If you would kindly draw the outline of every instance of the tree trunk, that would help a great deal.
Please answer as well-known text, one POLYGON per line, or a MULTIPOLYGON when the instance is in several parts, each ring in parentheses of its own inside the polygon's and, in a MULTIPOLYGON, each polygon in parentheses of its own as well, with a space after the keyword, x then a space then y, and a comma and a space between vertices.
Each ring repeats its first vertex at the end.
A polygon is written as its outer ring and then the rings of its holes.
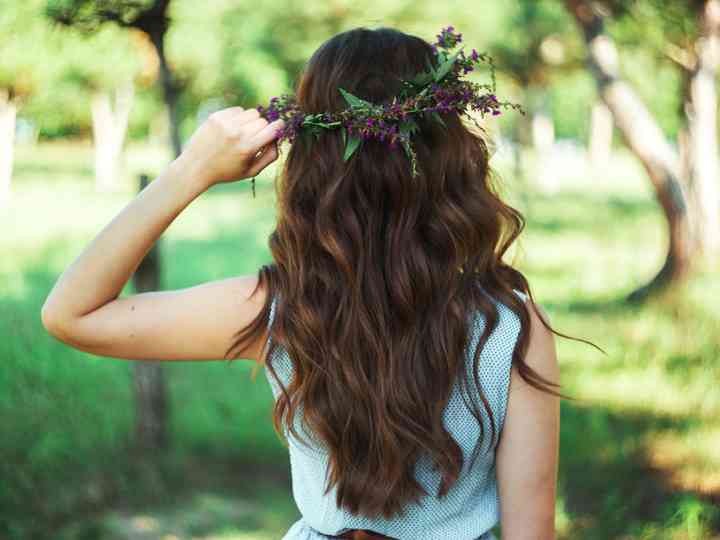
POLYGON ((671 286, 678 286, 683 283, 691 268, 692 255, 689 218, 686 202, 687 198, 680 180, 680 166, 678 157, 649 111, 628 84, 619 77, 617 51, 613 42, 604 32, 604 22, 602 16, 595 12, 587 0, 565 0, 567 8, 575 18, 583 33, 589 51, 588 60, 589 68, 595 78, 600 96, 611 112, 615 123, 628 146, 645 168, 656 192, 656 196, 664 212, 668 225, 669 245, 665 261, 661 269, 649 283, 632 292, 626 300, 633 302, 638 302, 671 286))
POLYGON ((599 168, 605 165, 609 160, 612 147, 613 125, 613 121, 611 112, 602 100, 598 100, 592 108, 588 147, 588 157, 590 164, 593 169, 599 168))
MULTIPOLYGON (((526 212, 530 212, 531 197, 529 197, 530 185, 527 172, 528 161, 525 156, 530 145, 530 127, 529 120, 527 115, 515 115, 514 138, 513 166, 515 178, 520 187, 519 192, 526 212)), ((528 94, 526 90, 524 101, 527 105, 528 94)))
MULTIPOLYGON (((136 361, 134 365, 134 388, 136 413, 135 432, 135 444, 137 449, 146 455, 155 450, 164 450, 169 446, 168 423, 169 415, 165 372, 160 362, 156 361, 136 361)), ((160 268, 159 245, 157 241, 140 264, 133 276, 134 285, 137 292, 157 291, 160 287, 160 268)), ((140 175, 140 191, 148 185, 148 175, 140 175)))
POLYGON ((717 112, 718 103, 717 99, 716 78, 720 61, 720 0, 706 0, 699 13, 699 26, 702 34, 695 44, 697 59, 696 65, 689 75, 688 95, 686 101, 686 108, 689 142, 689 170, 688 183, 693 205, 694 235, 698 249, 711 258, 715 258, 720 252, 720 169, 718 161, 717 112))
MULTIPOLYGON (((524 170, 524 165, 523 154, 524 146, 522 140, 522 131, 525 123, 518 119, 517 119, 514 126, 513 135, 513 173, 517 182, 522 184, 524 186, 526 183, 526 176, 524 170)), ((523 198, 527 197, 527 189, 523 189, 522 194, 523 198)))
POLYGON ((177 111, 178 91, 174 79, 165 54, 164 44, 165 30, 150 33, 149 36, 156 50, 159 61, 159 68, 161 84, 163 92, 163 97, 168 113, 169 126, 172 148, 175 157, 179 156, 182 149, 179 128, 178 109, 177 111))
POLYGON ((0 89, 0 208, 9 202, 11 197, 14 142, 17 106, 7 89, 0 89))
POLYGON ((117 89, 115 93, 115 103, 113 107, 110 91, 97 92, 92 98, 92 118, 95 158, 96 191, 111 191, 118 187, 121 157, 125 140, 134 91, 132 82, 117 89))
POLYGON ((533 145, 538 152, 545 152, 552 148, 555 141, 554 126, 552 117, 544 107, 533 111, 531 120, 533 145))
POLYGON ((540 103, 531 113, 531 126, 533 146, 536 162, 537 171, 536 176, 539 186, 543 192, 549 194, 557 192, 559 185, 557 173, 552 166, 552 153, 555 140, 555 136, 554 125, 552 117, 548 112, 544 103, 540 103))

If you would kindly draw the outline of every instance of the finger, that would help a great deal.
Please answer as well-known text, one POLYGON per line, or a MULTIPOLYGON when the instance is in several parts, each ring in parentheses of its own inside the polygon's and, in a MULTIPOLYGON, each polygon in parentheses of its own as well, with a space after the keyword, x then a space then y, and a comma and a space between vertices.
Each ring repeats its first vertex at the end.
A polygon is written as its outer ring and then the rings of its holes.
POLYGON ((248 145, 253 148, 259 148, 276 139, 279 135, 279 130, 284 127, 284 122, 281 118, 273 122, 268 124, 251 138, 248 142, 248 145))
MULTIPOLYGON (((268 125, 268 121, 264 118, 256 117, 255 119, 247 121, 241 125, 240 129, 240 133, 245 141, 247 146, 251 146, 250 142, 256 134, 268 125)), ((257 150, 258 148, 263 145, 258 145, 257 150)))
POLYGON ((270 144, 265 150, 260 157, 257 158, 257 159, 250 168, 249 174, 252 176, 255 176, 271 163, 277 159, 279 154, 278 153, 277 144, 270 144))
POLYGON ((238 125, 242 125, 257 119, 260 118, 260 114, 258 110, 253 108, 240 111, 232 117, 232 121, 238 125))

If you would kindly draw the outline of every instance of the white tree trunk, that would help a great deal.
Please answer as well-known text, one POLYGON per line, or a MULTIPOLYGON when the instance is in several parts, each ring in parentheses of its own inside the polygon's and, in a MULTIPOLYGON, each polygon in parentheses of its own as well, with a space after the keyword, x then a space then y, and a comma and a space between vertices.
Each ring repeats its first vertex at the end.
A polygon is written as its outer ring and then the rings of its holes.
POLYGON ((688 118, 689 138, 689 175, 688 180, 696 213, 695 218, 696 223, 695 234, 699 249, 706 255, 714 258, 720 254, 720 168, 718 152, 717 119, 717 90, 715 81, 720 63, 720 0, 706 0, 700 16, 701 37, 696 42, 697 65, 690 75, 689 100, 686 109, 688 118))
POLYGON ((611 153, 613 130, 613 121, 612 114, 609 109, 601 100, 597 100, 592 107, 588 149, 590 165, 594 170, 603 166, 608 162, 611 153))
POLYGON ((588 0, 565 0, 566 7, 578 23, 588 48, 588 66, 596 82, 600 97, 612 113, 614 122, 627 145, 645 168, 667 220, 669 241, 668 250, 663 266, 650 282, 633 291, 626 299, 632 302, 642 301, 672 286, 679 286, 684 283, 692 268, 693 250, 687 191, 681 177, 681 164, 674 148, 670 145, 656 120, 628 83, 623 80, 619 73, 619 60, 617 50, 611 37, 605 33, 604 14, 595 3, 588 0))
POLYGON ((546 151, 552 147, 555 141, 555 137, 553 120, 546 110, 543 109, 534 111, 532 118, 532 128, 533 144, 536 149, 540 151, 546 151))
POLYGON ((13 165, 13 156, 17 106, 10 96, 8 90, 2 89, 0 92, 0 207, 9 203, 11 195, 11 184, 13 165))
POLYGON ((96 190, 101 191, 110 191, 118 188, 122 152, 125 140, 130 112, 134 94, 134 85, 130 82, 115 90, 114 105, 110 92, 106 91, 98 92, 92 98, 92 118, 95 158, 96 190))
POLYGON ((552 153, 555 140, 555 133, 553 120, 551 116, 544 107, 532 111, 531 128, 534 153, 536 157, 537 168, 537 177, 539 185, 543 192, 548 193, 552 193, 556 192, 559 186, 557 172, 553 166, 552 153))

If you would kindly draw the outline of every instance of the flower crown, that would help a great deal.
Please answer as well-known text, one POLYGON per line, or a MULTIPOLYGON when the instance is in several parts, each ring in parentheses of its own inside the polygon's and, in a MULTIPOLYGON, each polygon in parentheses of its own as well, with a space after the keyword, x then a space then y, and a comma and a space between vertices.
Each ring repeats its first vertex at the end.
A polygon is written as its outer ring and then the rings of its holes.
POLYGON ((480 128, 474 117, 469 114, 467 109, 479 112, 483 116, 490 112, 494 115, 501 115, 501 108, 510 107, 526 114, 519 104, 498 101, 495 92, 495 68, 492 58, 486 53, 478 53, 474 48, 469 56, 464 55, 463 46, 455 52, 450 53, 462 40, 462 34, 454 32, 454 26, 449 26, 441 30, 431 47, 436 59, 437 68, 427 59, 427 70, 416 74, 411 80, 403 80, 399 93, 386 104, 374 104, 360 98, 339 87, 339 91, 349 106, 340 112, 325 112, 309 114, 300 109, 293 94, 285 94, 271 99, 268 107, 257 106, 261 116, 270 122, 283 118, 285 124, 276 141, 292 142, 300 135, 313 134, 317 140, 323 130, 341 129, 345 149, 343 158, 346 162, 362 144, 363 140, 373 139, 385 142, 391 150, 402 146, 410 160, 412 176, 417 177, 417 158, 410 139, 419 128, 415 118, 420 116, 434 120, 445 128, 445 124, 439 113, 455 112, 466 115, 480 128), (484 61, 490 68, 491 84, 479 84, 460 78, 478 67, 484 61))

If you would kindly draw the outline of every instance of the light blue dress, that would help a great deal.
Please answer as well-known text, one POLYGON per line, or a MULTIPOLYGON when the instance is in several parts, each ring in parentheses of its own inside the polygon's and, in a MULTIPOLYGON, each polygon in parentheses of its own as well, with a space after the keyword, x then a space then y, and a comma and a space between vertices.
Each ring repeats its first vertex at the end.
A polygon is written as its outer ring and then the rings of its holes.
MULTIPOLYGON (((335 488, 323 495, 328 455, 319 447, 310 449, 292 438, 288 439, 293 498, 302 515, 283 536, 282 540, 325 540, 351 529, 367 529, 401 540, 491 540, 496 538, 490 531, 499 521, 500 504, 497 487, 494 449, 489 441, 491 432, 490 421, 481 405, 485 434, 480 451, 471 470, 468 462, 480 435, 480 426, 463 401, 457 382, 444 413, 444 424, 463 449, 465 464, 458 480, 443 499, 435 497, 440 484, 440 474, 432 469, 431 460, 420 458, 416 464, 416 477, 429 494, 409 506, 403 518, 383 519, 354 515, 335 505, 335 488)), ((511 309, 494 298, 500 316, 496 327, 489 337, 479 359, 479 379, 496 421, 496 426, 502 429, 506 411, 512 354, 521 326, 519 318, 511 309)), ((289 384, 292 367, 286 350, 278 345, 270 359, 284 385, 289 384)), ((466 364, 471 375, 473 353, 485 326, 484 314, 477 312, 473 315, 472 332, 466 352, 466 364)), ((268 370, 264 370, 276 400, 281 390, 268 370)), ((271 325, 275 312, 275 299, 272 300, 270 316, 271 325)), ((305 434, 296 416, 296 425, 300 433, 305 434)), ((526 300, 526 294, 516 290, 517 295, 526 300)))

